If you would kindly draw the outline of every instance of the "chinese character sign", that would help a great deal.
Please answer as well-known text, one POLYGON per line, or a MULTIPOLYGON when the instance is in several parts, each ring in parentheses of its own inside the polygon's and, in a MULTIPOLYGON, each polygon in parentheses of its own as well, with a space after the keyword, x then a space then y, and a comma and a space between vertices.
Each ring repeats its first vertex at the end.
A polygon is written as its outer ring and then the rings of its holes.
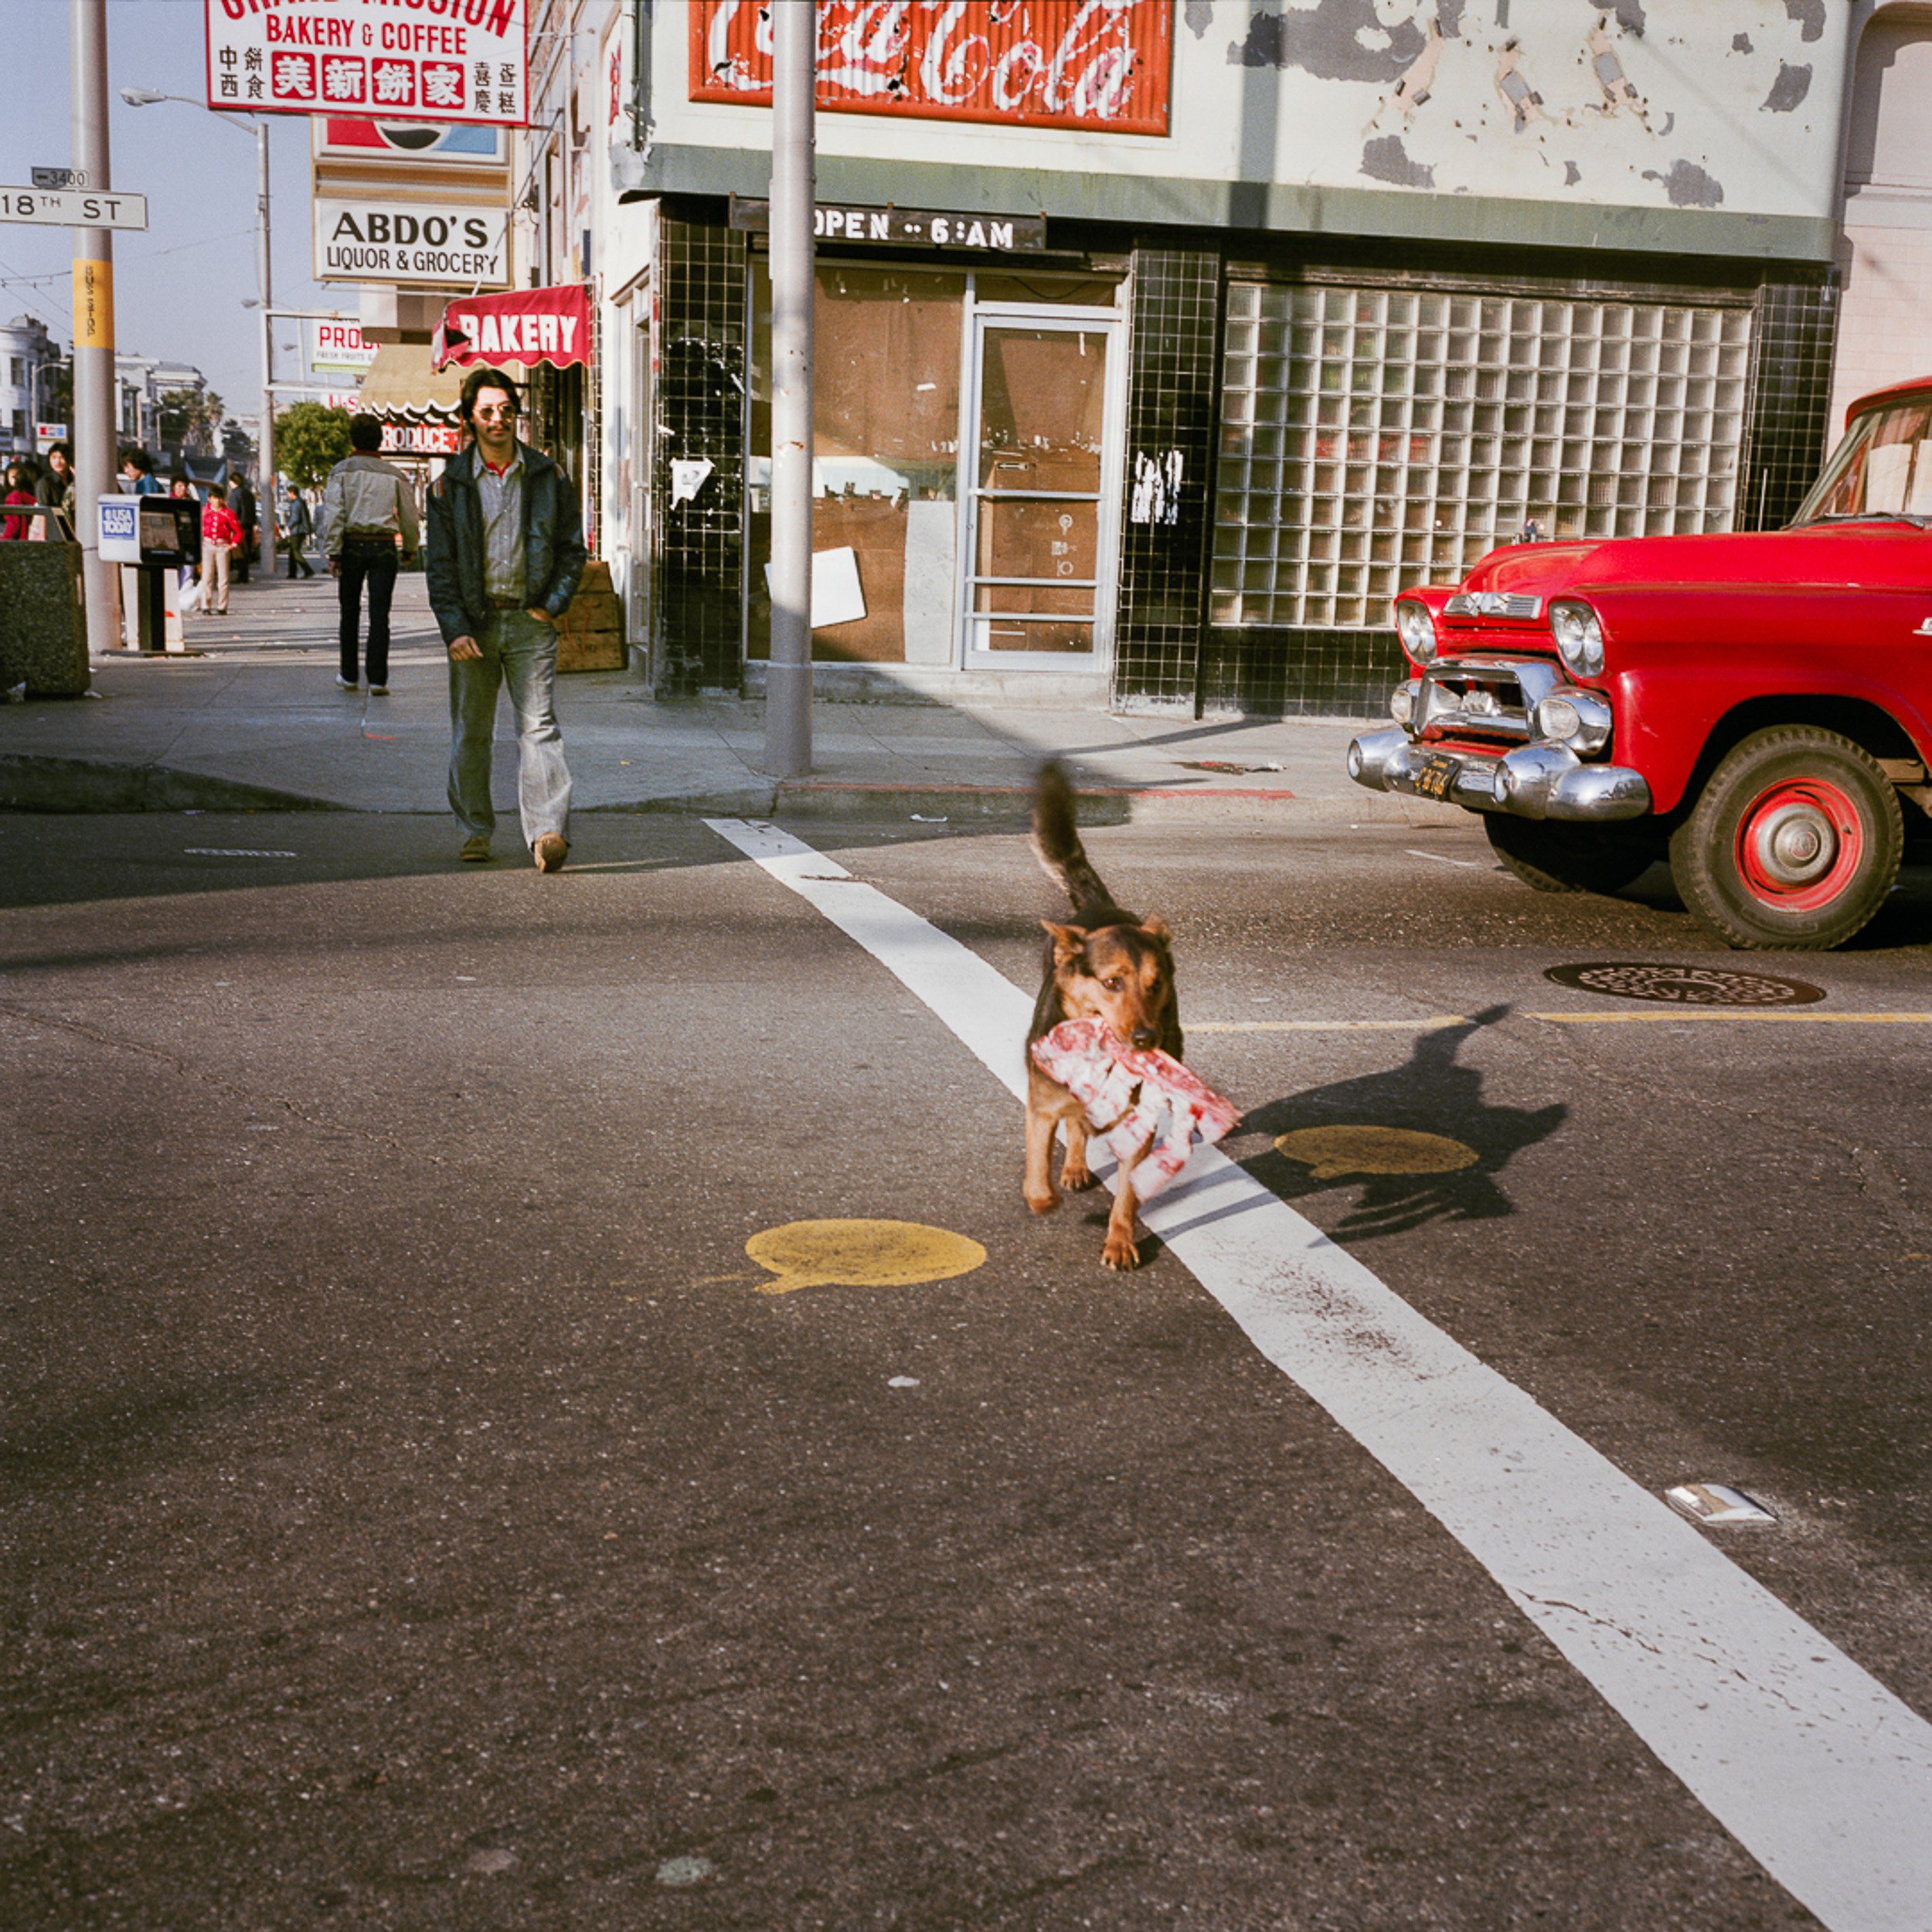
POLYGON ((525 124, 529 0, 420 0, 401 8, 393 0, 206 0, 207 104, 217 110, 364 117, 424 123, 525 124))
MULTIPOLYGON (((819 0, 815 95, 819 110, 967 120, 1148 135, 1168 134, 1173 7, 1170 0, 1004 0, 1001 5, 934 4, 934 0, 819 0)), ((771 98, 772 32, 769 7, 757 0, 689 0, 691 100, 767 106, 771 98)))

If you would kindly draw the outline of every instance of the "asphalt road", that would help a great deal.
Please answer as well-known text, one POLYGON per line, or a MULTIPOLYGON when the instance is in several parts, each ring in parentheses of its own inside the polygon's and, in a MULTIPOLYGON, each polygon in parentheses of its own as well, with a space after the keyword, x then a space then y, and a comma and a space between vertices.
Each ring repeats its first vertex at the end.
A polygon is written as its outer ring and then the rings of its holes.
MULTIPOLYGON (((680 1927, 1738 1928, 1816 1923, 1434 1515, 1244 1334, 1168 1246, 1128 1277, 1098 1267, 1104 1196, 1036 1222, 1019 1200, 1019 1109, 985 1064, 875 959, 698 821, 587 817, 566 873, 458 867, 440 821, 334 815, 0 819, 0 1202, 5 1233, 0 1921, 12 1927, 680 1927), (812 1221, 903 1222, 937 1233, 845 1240, 823 1281, 760 1265, 747 1242, 812 1221)), ((1821 958, 1723 954, 1678 910, 1660 872, 1617 901, 1536 897, 1493 866, 1479 834, 1366 828, 1297 836, 1224 825, 1093 832, 1110 883, 1176 930, 1192 1066, 1247 1111, 1225 1152, 1646 1492, 1707 1478, 1745 1488, 1777 1522, 1702 1536, 1912 1710, 1932 1715, 1923 1284, 1931 1252, 1923 1022, 1824 1017, 1924 1012, 1932 879, 1914 872, 1857 949, 1821 958), (1782 1020, 1713 1021, 1552 984, 1552 965, 1647 960, 1801 978, 1825 997, 1782 1020), (1325 1164, 1313 1129, 1383 1133, 1325 1164)), ((812 825, 813 847, 1029 988, 1052 896, 1015 832, 812 825)))

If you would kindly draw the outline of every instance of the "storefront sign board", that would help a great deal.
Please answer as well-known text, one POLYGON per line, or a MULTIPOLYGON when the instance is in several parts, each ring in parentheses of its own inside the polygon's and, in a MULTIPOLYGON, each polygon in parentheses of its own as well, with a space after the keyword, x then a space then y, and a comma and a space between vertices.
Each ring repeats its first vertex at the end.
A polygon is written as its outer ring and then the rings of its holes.
POLYGON ((542 362, 560 367, 589 365, 591 345, 590 313, 587 291, 582 284, 572 283, 494 295, 462 298, 447 304, 435 341, 435 366, 465 366, 512 361, 526 365, 542 362))
MULTIPOLYGON (((1046 248, 1046 223, 1043 217, 818 204, 815 206, 814 233, 821 241, 880 243, 1005 253, 1039 252, 1046 248)), ((729 223, 733 229, 756 233, 769 232, 769 204, 767 201, 733 197, 729 223)))
MULTIPOLYGON (((1158 136, 1168 134, 1173 7, 1171 0, 1008 0, 1005 5, 914 4, 913 0, 819 0, 816 100, 819 111, 974 121, 1158 136)), ((757 0, 689 0, 689 99, 766 106, 772 98, 770 9, 757 0)))
POLYGON ((217 111, 337 115, 372 114, 419 122, 474 122, 522 126, 526 119, 529 0, 454 0, 402 9, 386 0, 205 0, 206 104, 217 111))
POLYGON ((374 362, 378 345, 365 338, 357 322, 319 319, 314 321, 309 364, 313 370, 366 372, 374 362))
POLYGON ((461 432, 456 426, 434 423, 406 423, 387 422, 383 424, 382 451, 385 454, 452 455, 461 449, 461 432))
POLYGON ((507 280, 506 219, 502 209, 488 204, 422 199, 372 201, 318 197, 314 199, 315 279, 320 281, 348 280, 404 284, 503 284, 507 280))

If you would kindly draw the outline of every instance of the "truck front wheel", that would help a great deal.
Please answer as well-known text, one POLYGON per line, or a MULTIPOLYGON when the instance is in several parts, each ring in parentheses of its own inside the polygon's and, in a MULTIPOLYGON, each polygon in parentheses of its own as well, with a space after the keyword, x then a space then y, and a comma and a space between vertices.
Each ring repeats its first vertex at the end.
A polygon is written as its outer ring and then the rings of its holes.
POLYGON ((1587 892, 1610 895, 1633 883, 1651 865, 1655 852, 1634 838, 1587 825, 1532 821, 1499 813, 1484 814, 1484 824, 1493 852, 1508 870, 1534 890, 1551 893, 1587 892))
POLYGON ((1808 727, 1781 726, 1763 730, 1743 740, 1723 759, 1671 842, 1671 866, 1679 894, 1699 920, 1734 947, 1827 951, 1845 943, 1870 920, 1895 883, 1902 855, 1903 828, 1896 794, 1876 761, 1854 742, 1835 733, 1808 727))

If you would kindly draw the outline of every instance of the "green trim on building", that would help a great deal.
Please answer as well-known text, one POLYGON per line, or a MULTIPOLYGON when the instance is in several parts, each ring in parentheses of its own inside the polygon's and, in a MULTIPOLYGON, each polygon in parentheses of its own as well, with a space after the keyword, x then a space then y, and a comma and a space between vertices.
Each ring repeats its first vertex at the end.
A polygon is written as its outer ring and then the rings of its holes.
MULTIPOLYGON (((820 155, 816 160, 818 202, 912 206, 1184 229, 1267 232, 1826 264, 1835 260, 1837 226, 1829 218, 1729 213, 1721 209, 1651 208, 1470 196, 1029 169, 1002 169, 820 155)), ((611 150, 614 185, 625 199, 663 194, 766 197, 770 186, 770 157, 760 150, 659 146, 645 156, 622 146, 611 150)))

